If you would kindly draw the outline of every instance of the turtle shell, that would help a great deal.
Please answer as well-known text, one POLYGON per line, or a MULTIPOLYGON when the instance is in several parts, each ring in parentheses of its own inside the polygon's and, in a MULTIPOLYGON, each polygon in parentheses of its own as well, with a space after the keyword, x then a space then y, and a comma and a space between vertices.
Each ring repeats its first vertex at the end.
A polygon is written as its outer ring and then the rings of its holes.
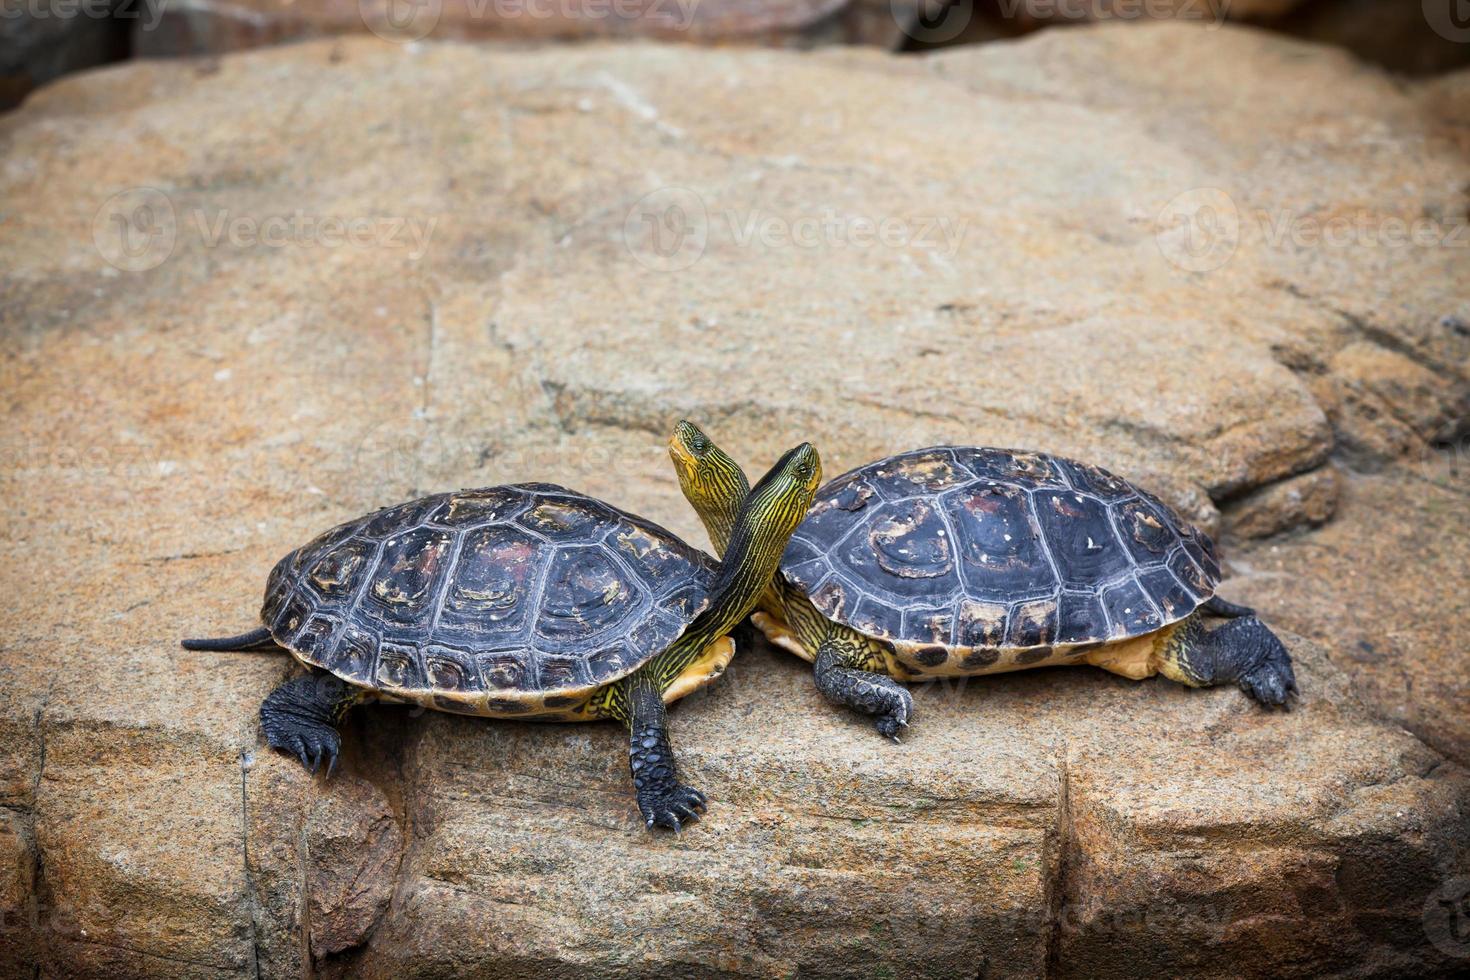
POLYGON ((823 614, 866 634, 911 649, 932 644, 936 658, 960 648, 1000 650, 1093 644, 1143 635, 1186 617, 1213 593, 1221 575, 1213 542, 1154 496, 1102 468, 1043 453, 972 447, 934 447, 897 455, 848 472, 825 485, 783 555, 782 572, 823 614))
POLYGON ((472 714, 546 713, 568 708, 599 688, 630 673, 667 648, 707 604, 715 561, 663 528, 585 495, 551 484, 520 484, 439 494, 388 508, 329 530, 278 562, 269 577, 261 617, 275 640, 305 662, 328 670, 352 684, 446 710, 472 714))

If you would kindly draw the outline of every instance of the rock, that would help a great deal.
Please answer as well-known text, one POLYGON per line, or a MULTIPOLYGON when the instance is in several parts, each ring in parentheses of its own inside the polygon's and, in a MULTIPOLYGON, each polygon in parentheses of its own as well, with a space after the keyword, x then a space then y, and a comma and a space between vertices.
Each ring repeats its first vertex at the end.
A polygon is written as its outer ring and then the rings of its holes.
POLYGON ((0 808, 0 976, 20 976, 36 959, 35 939, 37 923, 34 874, 36 850, 26 813, 17 809, 0 808))
POLYGON ((1261 538, 1303 525, 1320 526, 1332 517, 1338 501, 1338 481, 1335 469, 1324 467, 1259 488, 1231 504, 1229 514, 1229 529, 1232 535, 1242 538, 1261 538))
POLYGON ((1470 757, 1470 681, 1460 664, 1460 648, 1448 635, 1470 611, 1463 584, 1470 550, 1465 534, 1445 531, 1470 519, 1470 500, 1465 493, 1464 445, 1456 449, 1433 451, 1372 473, 1348 472, 1342 483, 1341 501, 1333 520, 1315 533, 1247 545, 1229 555, 1237 575, 1230 597, 1257 606, 1270 621, 1334 644, 1334 659, 1352 676, 1358 691, 1380 714, 1412 732, 1440 752, 1462 763, 1470 757))
POLYGON ((1226 21, 1272 21, 1303 5, 1306 0, 1228 0, 1222 3, 1211 0, 1016 0, 991 11, 1027 30, 1053 25, 1098 22, 1134 22, 1159 19, 1172 19, 1189 23, 1218 25, 1226 21))
POLYGON ((346 773, 325 792, 294 762, 268 752, 246 756, 245 789, 249 817, 247 865, 256 900, 254 925, 257 949, 265 950, 272 959, 261 963, 269 975, 288 975, 361 944, 371 933, 387 906, 403 849, 403 830, 382 792, 372 783, 346 773))
POLYGON ((1426 467, 1470 397, 1470 313, 1453 222, 1465 213, 1463 77, 1403 85, 1330 51, 1251 32, 1162 24, 1045 33, 1024 42, 922 57, 588 46, 551 52, 342 39, 193 63, 140 62, 47 86, 0 123, 0 257, 8 428, 0 477, 11 506, 0 675, 0 880, 7 970, 63 976, 789 975, 1201 975, 1452 975, 1463 963, 1425 913, 1470 870, 1463 658, 1463 496, 1456 478, 1426 467), (680 836, 649 836, 634 816, 616 726, 503 724, 374 706, 351 717, 338 776, 317 782, 258 743, 258 703, 293 668, 280 656, 186 654, 177 638, 248 627, 273 560, 325 526, 422 491, 532 479, 554 479, 629 506, 701 543, 662 446, 681 414, 700 420, 754 472, 803 437, 819 443, 830 475, 891 451, 944 441, 1027 446, 1089 458, 1142 481, 1227 537, 1225 595, 1258 606, 1296 654, 1305 697, 1291 713, 1260 712, 1234 690, 1194 691, 1080 670, 1033 671, 917 691, 917 723, 901 748, 824 704, 804 665, 757 644, 672 717, 684 770, 712 799, 709 816, 680 836), (1381 234, 1396 221, 1437 221, 1438 244, 1390 245, 1381 234))
POLYGON ((588 0, 576 3, 553 0, 439 0, 399 7, 389 0, 341 0, 303 4, 290 0, 171 0, 161 6, 157 25, 139 28, 133 35, 135 52, 146 57, 216 54, 307 38, 369 33, 391 40, 479 40, 558 41, 637 37, 710 44, 735 42, 793 46, 840 39, 840 16, 849 0, 588 0))
POLYGON ((1441 366, 1418 362, 1406 354, 1369 341, 1351 343, 1333 355, 1325 390, 1318 396, 1332 415, 1344 450, 1352 454, 1361 464, 1400 458, 1442 435, 1450 435, 1470 407, 1458 393, 1456 372, 1443 373, 1441 366))

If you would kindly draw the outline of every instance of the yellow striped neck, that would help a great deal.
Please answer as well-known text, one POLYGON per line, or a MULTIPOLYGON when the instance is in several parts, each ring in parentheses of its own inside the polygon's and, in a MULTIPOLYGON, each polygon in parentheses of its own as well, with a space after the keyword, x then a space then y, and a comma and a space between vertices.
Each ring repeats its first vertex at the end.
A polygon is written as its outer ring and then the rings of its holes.
POLYGON ((729 633, 754 609, 778 568, 787 540, 804 515, 809 499, 774 480, 768 486, 764 484, 746 497, 746 505, 738 509, 720 567, 711 589, 710 604, 689 626, 671 648, 660 671, 660 681, 667 685, 712 642, 729 633))
POLYGON ((712 449, 697 473, 686 480, 681 478, 682 489, 704 526, 717 553, 723 555, 731 541, 742 503, 750 492, 749 482, 740 467, 727 455, 717 449, 712 449))

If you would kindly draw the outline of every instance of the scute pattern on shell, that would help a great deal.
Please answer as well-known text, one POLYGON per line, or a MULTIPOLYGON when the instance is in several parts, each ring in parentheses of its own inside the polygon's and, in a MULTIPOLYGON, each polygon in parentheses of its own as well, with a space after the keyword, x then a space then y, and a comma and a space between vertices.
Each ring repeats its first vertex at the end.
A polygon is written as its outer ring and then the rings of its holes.
POLYGON ((261 617, 276 640, 303 659, 358 685, 452 711, 497 715, 565 704, 631 672, 668 647, 706 605, 715 561, 659 526, 584 495, 550 484, 524 484, 438 494, 389 508, 331 529, 279 561, 269 578, 261 617))
POLYGON ((1104 642, 1145 634, 1184 618, 1213 593, 1221 574, 1212 541, 1151 494, 1098 467, 1042 453, 971 447, 933 447, 890 457, 846 473, 824 486, 783 556, 782 571, 825 615, 878 638, 903 643, 997 650, 1104 642))

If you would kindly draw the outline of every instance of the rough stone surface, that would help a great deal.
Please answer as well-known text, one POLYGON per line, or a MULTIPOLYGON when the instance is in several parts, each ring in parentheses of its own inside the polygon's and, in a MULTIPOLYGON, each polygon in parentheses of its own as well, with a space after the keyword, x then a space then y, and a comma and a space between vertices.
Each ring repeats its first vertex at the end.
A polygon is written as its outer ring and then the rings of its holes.
POLYGON ((1470 758, 1470 680, 1463 666, 1464 644, 1456 638, 1470 610, 1464 583, 1470 564, 1470 538, 1460 531, 1470 519, 1470 496, 1466 495, 1467 445, 1462 442, 1374 472, 1349 472, 1342 482, 1341 502, 1334 520, 1315 533, 1243 545, 1232 558, 1238 576, 1231 596, 1256 606, 1272 621, 1332 644, 1334 662, 1351 675, 1360 694, 1384 717, 1402 725, 1442 753, 1463 763, 1470 758))
POLYGON ((373 34, 393 41, 443 40, 560 41, 623 37, 710 44, 737 43, 794 46, 846 40, 842 19, 850 0, 438 0, 411 5, 382 0, 164 0, 154 24, 139 23, 133 34, 135 52, 146 57, 216 54, 290 41, 348 34, 373 34))
POLYGON ((1260 538, 1270 536, 1294 527, 1320 525, 1332 517, 1338 501, 1339 481, 1335 470, 1329 465, 1255 489, 1231 503, 1228 515, 1228 530, 1232 535, 1242 538, 1260 538))
POLYGON ((0 124, 0 316, 6 410, 0 637, 0 971, 49 976, 729 976, 1332 975, 1452 975, 1465 962, 1432 941, 1425 910, 1469 868, 1464 589, 1466 497, 1455 449, 1470 392, 1468 253, 1450 237, 1465 218, 1470 76, 1406 87, 1331 52, 1246 31, 1160 26, 1082 29, 933 57, 594 47, 543 53, 354 39, 192 63, 137 63, 44 88, 0 124), (830 474, 892 451, 945 441, 1028 446, 1087 458, 1147 484, 1227 538, 1225 595, 1258 606, 1295 651, 1305 697, 1291 713, 1262 713, 1233 690, 1195 691, 1072 668, 917 690, 918 720, 901 748, 824 705, 804 665, 759 646, 671 716, 685 770, 712 798, 708 817, 679 837, 647 835, 631 805, 622 735, 614 726, 494 723, 376 706, 351 718, 337 779, 316 781, 258 743, 256 708, 292 665, 268 654, 185 654, 176 639, 249 626, 271 562, 324 526, 421 491, 529 479, 557 480, 633 508, 701 542, 662 447, 677 417, 695 417, 755 472, 801 438, 818 443, 830 474), (1438 221, 1429 244, 1313 237, 1312 226, 1438 221))
POLYGON ((434 0, 409 6, 378 0, 158 0, 157 15, 138 19, 133 31, 133 51, 145 57, 218 54, 287 41, 366 33, 397 40, 489 40, 533 42, 634 37, 703 44, 754 44, 783 47, 854 43, 897 49, 979 43, 1027 33, 1046 27, 1103 21, 1129 23, 1170 18, 1215 27, 1228 20, 1277 25, 1287 13, 1300 12, 1293 22, 1295 32, 1363 49, 1371 55, 1393 51, 1413 41, 1417 55, 1398 54, 1393 62, 1448 68, 1464 63, 1453 59, 1453 44, 1434 34, 1421 16, 1417 31, 1404 14, 1372 7, 1407 6, 1395 0, 1359 0, 1341 17, 1335 0, 1326 5, 1294 0, 1019 0, 1009 3, 930 0, 434 0), (1386 25, 1397 46, 1383 40, 1386 25))

